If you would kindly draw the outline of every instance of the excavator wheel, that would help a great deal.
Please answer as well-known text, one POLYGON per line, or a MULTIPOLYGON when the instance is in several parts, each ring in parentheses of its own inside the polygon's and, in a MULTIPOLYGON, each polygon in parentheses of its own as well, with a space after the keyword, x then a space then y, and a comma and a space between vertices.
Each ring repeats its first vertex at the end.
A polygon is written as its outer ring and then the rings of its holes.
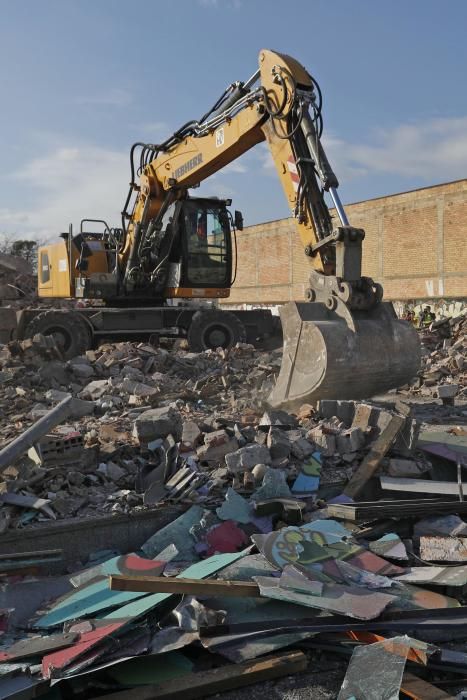
POLYGON ((189 326, 187 337, 190 350, 194 352, 200 352, 210 349, 215 349, 218 347, 229 348, 235 345, 239 342, 245 342, 246 338, 246 331, 242 322, 230 311, 214 310, 198 311, 193 315, 190 327, 189 326))
POLYGON ((62 352, 65 359, 70 359, 80 355, 90 348, 91 344, 91 333, 86 321, 82 318, 80 314, 72 311, 62 311, 48 310, 37 315, 27 326, 25 330, 25 337, 30 338, 37 334, 48 335, 53 335, 62 352))
POLYGON ((351 311, 339 301, 334 310, 322 302, 304 303, 291 302, 281 307, 280 312, 284 339, 282 363, 275 387, 268 399, 269 405, 286 410, 295 410, 305 403, 313 404, 322 399, 367 399, 408 383, 416 376, 420 366, 420 344, 417 332, 409 323, 398 319, 391 304, 387 302, 380 303, 368 311, 351 311))

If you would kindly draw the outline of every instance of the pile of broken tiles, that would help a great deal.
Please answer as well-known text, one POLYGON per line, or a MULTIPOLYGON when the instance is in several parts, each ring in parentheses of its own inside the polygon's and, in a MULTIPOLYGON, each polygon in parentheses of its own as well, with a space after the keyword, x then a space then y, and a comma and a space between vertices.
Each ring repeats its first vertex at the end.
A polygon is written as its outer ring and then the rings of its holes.
MULTIPOLYGON (((260 409, 280 367, 280 352, 260 353, 246 344, 230 350, 195 354, 178 347, 166 348, 140 343, 107 344, 67 362, 51 337, 38 337, 0 347, 0 403, 6 417, 0 428, 5 445, 28 434, 28 428, 55 414, 58 403, 71 396, 68 407, 20 457, 2 466, 0 521, 5 545, 0 556, 1 697, 34 697, 41 691, 55 698, 118 693, 142 684, 187 683, 223 669, 238 668, 237 677, 246 678, 245 666, 261 660, 273 667, 283 650, 298 647, 309 661, 322 650, 354 654, 339 698, 356 696, 359 663, 379 655, 396 661, 393 679, 380 682, 404 688, 405 664, 424 659, 424 675, 441 664, 450 673, 467 672, 462 646, 451 654, 441 645, 448 638, 465 634, 464 596, 467 584, 467 511, 463 498, 462 470, 467 464, 467 439, 461 425, 450 433, 422 431, 404 402, 323 401, 315 408, 304 404, 296 414, 260 409), (13 554, 12 537, 26 542, 30 532, 54 533, 54 520, 72 524, 89 519, 95 529, 115 516, 131 516, 128 527, 136 527, 138 516, 165 512, 167 524, 129 553, 112 540, 104 552, 90 552, 88 561, 61 550, 36 551, 23 545, 13 554)), ((282 674, 299 671, 286 663, 282 674)), ((370 698, 368 686, 359 695, 370 698)))
MULTIPOLYGON (((439 459, 458 466, 462 437, 453 435, 449 454, 438 455, 440 442, 420 440, 417 425, 404 405, 381 406, 347 401, 322 401, 317 410, 305 405, 295 415, 269 410, 260 415, 239 404, 223 416, 185 398, 152 406, 108 408, 83 435, 78 431, 44 436, 6 481, 4 509, 11 509, 10 528, 23 499, 38 484, 46 484, 51 496, 54 478, 62 499, 76 487, 95 489, 93 476, 105 485, 116 481, 139 500, 133 508, 152 509, 175 503, 181 514, 141 543, 137 552, 101 552, 59 577, 20 572, 26 562, 2 555, 0 697, 35 697, 46 690, 50 698, 121 697, 141 684, 157 688, 161 695, 183 681, 190 687, 207 673, 231 667, 242 677, 246 664, 280 658, 273 655, 292 646, 305 651, 308 664, 317 650, 354 654, 338 698, 371 697, 370 687, 403 689, 407 683, 406 662, 421 665, 424 677, 442 668, 447 675, 467 673, 467 654, 443 648, 445 640, 465 636, 466 611, 463 605, 467 582, 467 504, 449 494, 434 498, 418 498, 419 481, 431 481, 439 459), (103 461, 99 434, 105 426, 112 426, 113 456, 103 461), (393 496, 391 500, 358 500, 376 488, 393 496), (360 668, 375 658, 385 659, 363 677, 360 668), (411 482, 401 499, 395 481, 411 482), (97 464, 82 454, 89 451, 98 455, 97 464)), ((37 513, 43 527, 51 512, 56 515, 57 494, 22 510, 37 513)), ((89 385, 80 400, 94 402, 89 385)), ((139 356, 153 354, 143 345, 133 355, 139 356)), ((26 561, 41 566, 41 553, 26 561)), ((42 565, 49 563, 51 553, 42 552, 42 565)), ((456 479, 444 482, 457 489, 456 479)), ((127 343, 117 351, 129 353, 127 343)))
MULTIPOLYGON (((245 499, 230 489, 220 507, 212 511, 194 505, 143 543, 139 552, 111 557, 67 576, 32 578, 4 583, 0 596, 2 611, 2 641, 0 671, 0 695, 5 699, 16 681, 33 696, 37 689, 51 685, 57 698, 75 686, 90 693, 131 687, 134 665, 142 670, 147 663, 146 683, 157 683, 209 668, 203 649, 216 667, 219 656, 234 664, 242 664, 293 645, 305 648, 330 643, 347 646, 363 632, 377 631, 383 636, 371 635, 385 641, 388 633, 416 630, 422 640, 405 642, 410 649, 430 646, 424 665, 447 652, 435 645, 447 632, 466 624, 466 614, 456 595, 467 585, 467 565, 450 568, 409 565, 409 555, 403 541, 394 533, 372 540, 364 538, 359 528, 348 528, 336 519, 322 517, 303 523, 287 526, 276 516, 259 516, 253 498, 245 499), (163 591, 169 580, 199 592, 194 595, 163 591), (231 597, 229 585, 247 582, 251 588, 241 596, 231 597), (142 581, 147 583, 146 592, 140 587, 142 581), (201 594, 196 586, 203 579, 201 594), (448 586, 454 595, 444 593, 448 586)), ((427 531, 438 536, 467 535, 467 525, 457 516, 423 518, 413 527, 422 554, 427 531)), ((457 653, 454 667, 466 670, 467 654, 457 653)))

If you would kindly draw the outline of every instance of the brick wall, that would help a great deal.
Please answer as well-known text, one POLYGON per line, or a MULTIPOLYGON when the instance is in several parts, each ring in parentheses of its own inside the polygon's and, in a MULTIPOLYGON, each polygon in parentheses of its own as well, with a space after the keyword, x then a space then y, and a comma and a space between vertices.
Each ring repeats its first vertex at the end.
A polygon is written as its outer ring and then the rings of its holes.
MULTIPOLYGON (((363 272, 383 284, 386 300, 402 300, 448 298, 467 298, 467 179, 348 205, 346 209, 351 224, 366 229, 363 251, 363 272)), ((227 304, 261 303, 274 304, 303 299, 311 261, 305 256, 292 218, 247 227, 237 234, 238 250, 238 269, 236 281, 227 304)))

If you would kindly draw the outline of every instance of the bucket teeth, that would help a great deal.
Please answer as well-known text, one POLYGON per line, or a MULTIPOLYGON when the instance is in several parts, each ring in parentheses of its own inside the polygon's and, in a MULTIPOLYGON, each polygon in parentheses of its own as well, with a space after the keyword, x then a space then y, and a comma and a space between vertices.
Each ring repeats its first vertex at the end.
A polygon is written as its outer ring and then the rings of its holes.
POLYGON ((344 314, 328 310, 323 303, 298 303, 292 302, 283 306, 280 311, 284 339, 282 364, 276 385, 268 400, 270 405, 290 410, 298 408, 302 403, 314 403, 321 399, 358 399, 367 398, 406 384, 416 375, 420 365, 420 346, 417 332, 408 322, 398 320, 390 303, 379 303, 372 311, 350 312, 346 308, 344 314))

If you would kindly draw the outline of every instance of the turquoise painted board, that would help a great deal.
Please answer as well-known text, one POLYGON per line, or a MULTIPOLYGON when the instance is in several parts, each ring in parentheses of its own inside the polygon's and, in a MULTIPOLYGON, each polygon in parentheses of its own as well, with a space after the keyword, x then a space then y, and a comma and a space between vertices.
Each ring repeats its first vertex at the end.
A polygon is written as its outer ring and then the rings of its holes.
POLYGON ((89 617, 103 610, 122 605, 131 600, 142 597, 148 594, 123 591, 110 591, 107 575, 114 574, 124 574, 144 576, 159 576, 164 568, 164 563, 139 557, 134 554, 121 556, 116 557, 102 565, 102 572, 100 578, 89 581, 68 593, 58 600, 49 611, 34 623, 34 627, 41 628, 49 628, 58 626, 67 621, 79 618, 89 617))
MULTIPOLYGON (((175 578, 186 578, 201 579, 206 578, 244 556, 251 550, 249 548, 240 552, 220 554, 214 555, 202 561, 194 563, 175 578)), ((136 600, 103 616, 103 619, 111 620, 131 618, 133 619, 145 614, 160 603, 169 598, 173 594, 167 593, 157 593, 148 596, 140 600, 136 600)))

